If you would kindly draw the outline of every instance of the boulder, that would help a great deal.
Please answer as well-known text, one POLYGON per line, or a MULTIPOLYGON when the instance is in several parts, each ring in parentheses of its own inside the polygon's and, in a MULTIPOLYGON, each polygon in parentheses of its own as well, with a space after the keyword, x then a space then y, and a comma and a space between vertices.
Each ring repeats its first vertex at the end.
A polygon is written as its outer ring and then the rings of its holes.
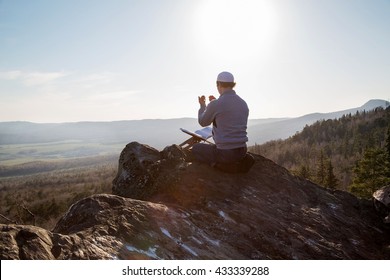
POLYGON ((373 196, 375 209, 376 209, 380 216, 384 217, 383 218, 384 223, 389 224, 390 224, 390 185, 387 185, 374 192, 373 196))

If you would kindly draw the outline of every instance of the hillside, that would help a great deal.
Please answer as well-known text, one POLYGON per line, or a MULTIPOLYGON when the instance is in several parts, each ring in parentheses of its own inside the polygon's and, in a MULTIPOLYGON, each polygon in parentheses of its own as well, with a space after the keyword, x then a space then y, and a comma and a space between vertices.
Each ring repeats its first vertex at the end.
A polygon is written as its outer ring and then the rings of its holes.
POLYGON ((341 118, 335 119, 326 119, 315 122, 313 125, 307 126, 300 132, 292 136, 285 140, 280 140, 270 141, 261 145, 256 145, 251 147, 251 151, 258 153, 274 161, 297 174, 318 182, 318 171, 321 164, 331 163, 335 175, 337 180, 337 189, 349 190, 353 179, 355 166, 367 150, 377 148, 384 149, 386 144, 390 121, 390 106, 386 110, 380 107, 374 110, 359 112, 355 114, 344 114, 341 118))
POLYGON ((176 145, 168 146, 161 152, 151 147, 132 142, 124 148, 119 158, 118 172, 113 183, 112 193, 90 196, 73 204, 51 231, 29 225, 0 225, 0 259, 7 259, 210 259, 240 259, 301 259, 390 259, 389 230, 375 211, 371 202, 341 191, 331 191, 292 175, 286 169, 259 155, 254 155, 255 164, 247 174, 230 174, 222 173, 206 165, 186 162, 183 151, 176 145))
POLYGON ((262 144, 268 141, 282 139, 286 139, 296 133, 301 131, 306 125, 310 125, 320 120, 334 119, 342 117, 343 115, 354 114, 357 112, 369 111, 379 107, 385 108, 388 106, 388 102, 384 100, 374 99, 367 102, 361 106, 356 108, 351 108, 339 111, 324 113, 313 113, 294 118, 282 119, 275 119, 271 122, 263 123, 250 122, 248 127, 249 145, 262 144))

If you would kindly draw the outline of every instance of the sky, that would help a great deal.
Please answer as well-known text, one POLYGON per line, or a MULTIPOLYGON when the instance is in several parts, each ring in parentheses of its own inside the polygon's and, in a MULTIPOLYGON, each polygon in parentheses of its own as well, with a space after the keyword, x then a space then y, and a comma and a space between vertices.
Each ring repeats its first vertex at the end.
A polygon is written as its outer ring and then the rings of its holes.
POLYGON ((248 103, 251 118, 295 117, 315 112, 329 112, 358 107, 371 99, 390 99, 390 0, 162 0, 116 0, 112 1, 90 0, 0 0, 0 121, 63 122, 88 121, 103 121, 197 117, 199 95, 218 95, 215 83, 218 73, 225 70, 234 74, 237 85, 235 90, 248 103))

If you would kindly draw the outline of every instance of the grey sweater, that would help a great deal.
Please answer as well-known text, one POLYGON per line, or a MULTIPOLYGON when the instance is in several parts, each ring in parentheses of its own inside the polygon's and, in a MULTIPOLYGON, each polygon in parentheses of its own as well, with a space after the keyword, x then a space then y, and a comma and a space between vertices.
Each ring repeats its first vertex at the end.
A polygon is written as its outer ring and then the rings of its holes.
POLYGON ((249 112, 246 102, 238 96, 234 90, 230 90, 224 92, 219 98, 212 101, 206 106, 201 106, 198 112, 198 122, 203 127, 207 126, 213 123, 213 135, 214 141, 218 149, 233 149, 243 147, 245 147, 248 140, 247 133, 246 131, 249 112))

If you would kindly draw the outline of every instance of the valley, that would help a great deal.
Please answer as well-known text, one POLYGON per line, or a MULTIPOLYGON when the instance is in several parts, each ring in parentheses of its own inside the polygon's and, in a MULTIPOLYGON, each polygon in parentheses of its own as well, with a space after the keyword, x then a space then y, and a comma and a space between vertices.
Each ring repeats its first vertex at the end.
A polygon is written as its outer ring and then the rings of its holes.
MULTIPOLYGON (((199 129, 196 119, 188 118, 181 119, 128 121, 114 122, 89 122, 54 124, 37 124, 25 122, 16 122, 0 123, 0 223, 14 222, 20 224, 33 224, 50 229, 72 203, 82 198, 99 193, 111 193, 112 181, 117 171, 119 155, 126 144, 135 141, 149 145, 160 150, 169 145, 178 144, 185 140, 187 136, 178 129, 182 127, 191 130, 199 129)), ((382 100, 372 100, 360 107, 332 113, 321 114, 317 113, 295 118, 285 118, 249 120, 248 126, 249 144, 252 150, 273 159, 283 165, 277 158, 278 154, 271 154, 274 141, 267 145, 271 147, 266 151, 267 146, 259 147, 259 145, 271 140, 281 141, 296 134, 307 126, 321 120, 341 118, 344 114, 353 114, 359 111, 371 110, 378 105, 382 107, 387 103, 382 100)), ((302 162, 297 165, 288 164, 287 168, 296 170, 302 162)), ((339 168, 335 163, 335 174, 341 179, 339 168)), ((291 152, 291 145, 286 142, 286 150, 291 152)), ((295 155, 296 159, 301 159, 301 155, 295 155)), ((313 158, 312 167, 317 159, 313 158)), ((317 153, 322 149, 318 148, 317 153)))

